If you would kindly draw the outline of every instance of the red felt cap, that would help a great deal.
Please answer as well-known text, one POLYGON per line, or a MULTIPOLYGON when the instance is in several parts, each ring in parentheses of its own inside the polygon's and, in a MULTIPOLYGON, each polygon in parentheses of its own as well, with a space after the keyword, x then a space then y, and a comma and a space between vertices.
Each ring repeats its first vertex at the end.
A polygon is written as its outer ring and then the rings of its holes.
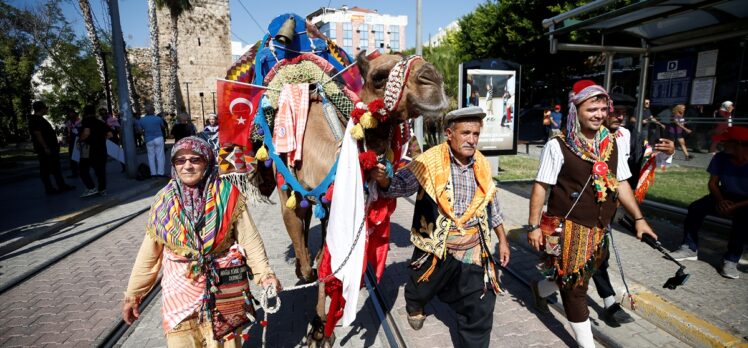
POLYGON ((715 141, 725 141, 729 140, 744 141, 748 141, 748 128, 740 126, 734 126, 729 128, 722 133, 713 136, 712 139, 715 141))
POLYGON ((596 84, 594 81, 590 80, 581 80, 576 82, 573 86, 573 90, 574 94, 578 94, 583 90, 588 87, 596 84))
POLYGON ((554 108, 554 109, 559 110, 561 109, 561 105, 557 104, 556 104, 554 108))

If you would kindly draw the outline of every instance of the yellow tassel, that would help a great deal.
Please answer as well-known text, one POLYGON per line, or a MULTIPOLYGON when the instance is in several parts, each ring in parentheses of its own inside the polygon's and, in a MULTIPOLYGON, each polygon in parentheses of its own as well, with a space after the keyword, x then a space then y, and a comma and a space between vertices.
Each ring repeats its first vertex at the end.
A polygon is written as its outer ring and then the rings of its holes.
POLYGON ((359 123, 361 125, 366 129, 370 129, 375 128, 377 127, 378 123, 377 119, 374 118, 370 112, 365 112, 362 116, 359 123))
POLYGON ((268 158, 268 154, 267 150, 265 146, 262 146, 257 152, 255 155, 255 158, 259 161, 266 161, 268 158))
POLYGON ((356 125, 351 129, 351 134, 354 139, 357 140, 363 140, 364 138, 364 130, 361 124, 360 123, 356 125))
POLYGON ((388 161, 393 162, 394 160, 394 153, 392 149, 390 148, 388 148, 385 153, 385 156, 388 161))
POLYGON ((296 201, 295 192, 292 191, 289 197, 286 202, 286 207, 290 209, 296 209, 296 201))

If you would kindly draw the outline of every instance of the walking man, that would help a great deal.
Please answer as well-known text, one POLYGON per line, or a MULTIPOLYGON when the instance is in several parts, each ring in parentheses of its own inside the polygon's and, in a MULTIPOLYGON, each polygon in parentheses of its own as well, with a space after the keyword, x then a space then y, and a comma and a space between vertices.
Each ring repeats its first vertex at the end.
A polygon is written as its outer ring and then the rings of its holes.
POLYGON ((617 148, 615 135, 602 125, 610 109, 610 98, 605 89, 589 80, 581 80, 573 86, 574 95, 570 100, 566 126, 563 136, 554 138, 544 146, 537 177, 531 193, 529 218, 527 227, 529 244, 536 250, 543 251, 543 273, 548 279, 532 286, 536 298, 549 296, 559 288, 565 312, 575 334, 577 342, 581 347, 594 347, 586 296, 588 281, 608 253, 607 241, 610 222, 616 210, 618 200, 628 213, 634 216, 636 233, 640 240, 644 233, 657 238, 638 208, 631 188, 626 180, 631 176, 625 154, 617 148), (547 191, 550 187, 547 212, 541 214, 547 191))
POLYGON ((503 225, 503 219, 489 162, 476 148, 485 112, 479 107, 468 107, 448 113, 445 118, 447 141, 431 148, 417 157, 408 166, 389 178, 385 166, 381 164, 371 173, 378 186, 388 197, 405 197, 418 192, 410 238, 415 246, 411 264, 410 278, 405 287, 405 298, 409 325, 419 331, 426 318, 424 311, 426 305, 435 295, 457 312, 460 347, 488 347, 491 330, 496 294, 502 291, 498 282, 497 265, 491 253, 494 247, 491 241, 491 229, 499 239, 499 263, 505 267, 509 261, 509 248, 503 225))
POLYGON ((138 126, 143 130, 145 139, 149 164, 150 172, 151 176, 164 176, 164 163, 165 159, 164 150, 164 143, 163 128, 165 127, 164 122, 162 119, 155 115, 155 110, 154 105, 150 104, 145 106, 146 115, 141 118, 138 122, 138 126))
POLYGON ((67 185, 64 180, 61 169, 59 153, 60 147, 54 130, 52 126, 43 116, 48 113, 48 109, 46 105, 43 101, 36 101, 32 104, 33 114, 29 118, 29 130, 40 167, 40 175, 47 195, 51 195, 73 190, 74 186, 67 185), (50 175, 54 177, 57 187, 54 187, 50 179, 50 175))

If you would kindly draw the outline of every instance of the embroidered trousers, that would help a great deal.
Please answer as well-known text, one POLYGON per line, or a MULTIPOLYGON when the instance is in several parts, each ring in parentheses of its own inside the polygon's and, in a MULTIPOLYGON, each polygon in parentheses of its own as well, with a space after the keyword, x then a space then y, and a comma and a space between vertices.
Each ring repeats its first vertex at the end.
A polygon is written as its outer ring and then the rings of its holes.
POLYGON ((213 339, 212 327, 210 322, 206 320, 199 324, 196 318, 185 320, 176 326, 166 334, 167 347, 192 348, 233 348, 242 347, 241 338, 237 337, 222 343, 213 339))
MULTIPOLYGON (((459 347, 489 347, 496 296, 490 288, 484 293, 483 268, 477 265, 460 262, 448 254, 445 259, 438 262, 428 281, 416 282, 429 266, 431 261, 426 262, 417 270, 411 270, 410 277, 405 287, 406 310, 410 314, 422 313, 426 304, 435 296, 448 305, 457 313, 458 331, 459 347)), ((418 259, 424 252, 416 248, 412 260, 418 259)))

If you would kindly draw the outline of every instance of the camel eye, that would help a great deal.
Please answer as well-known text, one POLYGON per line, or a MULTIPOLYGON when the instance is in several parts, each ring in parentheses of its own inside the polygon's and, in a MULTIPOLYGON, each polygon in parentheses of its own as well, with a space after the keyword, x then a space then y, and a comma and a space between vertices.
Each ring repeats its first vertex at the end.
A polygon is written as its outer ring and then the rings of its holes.
POLYGON ((383 86, 385 86, 389 76, 389 72, 387 71, 381 71, 383 72, 378 72, 373 75, 372 79, 373 85, 376 89, 380 89, 385 87, 383 86))

